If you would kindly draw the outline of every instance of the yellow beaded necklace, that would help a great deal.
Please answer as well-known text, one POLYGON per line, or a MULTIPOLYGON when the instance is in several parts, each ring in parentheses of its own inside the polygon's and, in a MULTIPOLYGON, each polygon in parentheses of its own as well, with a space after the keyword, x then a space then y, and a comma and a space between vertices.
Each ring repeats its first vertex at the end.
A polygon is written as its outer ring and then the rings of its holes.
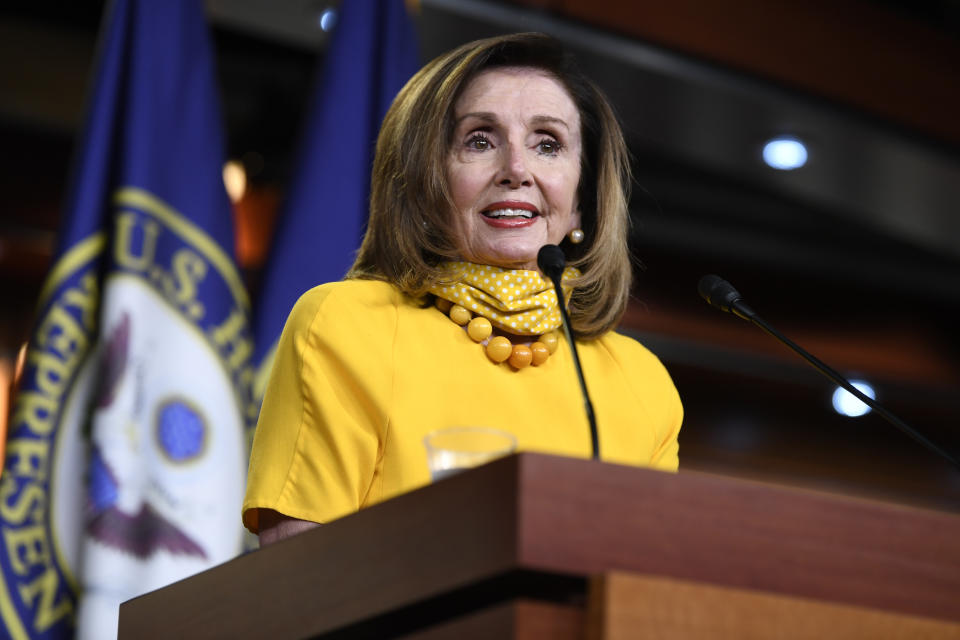
POLYGON ((474 317, 472 313, 461 305, 456 305, 443 298, 436 298, 435 304, 439 310, 447 314, 452 321, 461 326, 465 326, 467 334, 476 342, 484 346, 486 354, 492 361, 499 364, 506 361, 517 370, 530 365, 538 366, 544 363, 557 348, 559 341, 559 334, 555 329, 542 335, 528 346, 523 344, 514 345, 506 336, 495 336, 491 338, 493 326, 489 320, 482 316, 474 317))
MULTIPOLYGON (((436 297, 436 306, 458 325, 465 327, 468 334, 475 342, 484 345, 487 356, 496 363, 507 362, 516 369, 543 364, 556 349, 559 342, 559 335, 556 331, 561 321, 555 293, 550 282, 535 271, 505 269, 471 263, 458 262, 445 265, 459 279, 429 289, 436 297), (506 336, 491 336, 495 327, 515 335, 540 336, 528 346, 523 344, 513 345, 506 336)), ((572 293, 572 287, 567 283, 581 274, 574 268, 567 268, 562 277, 562 286, 567 300, 572 293)))

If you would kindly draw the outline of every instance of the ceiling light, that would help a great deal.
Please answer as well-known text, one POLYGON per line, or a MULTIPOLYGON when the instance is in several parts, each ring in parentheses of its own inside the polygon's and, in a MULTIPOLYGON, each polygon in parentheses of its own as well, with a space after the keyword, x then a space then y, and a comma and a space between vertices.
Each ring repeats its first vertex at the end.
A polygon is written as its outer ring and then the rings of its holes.
POLYGON ((781 136, 770 140, 765 144, 762 152, 763 158, 767 165, 778 170, 792 170, 800 168, 806 164, 808 156, 806 146, 797 138, 786 136, 781 136))
MULTIPOLYGON (((845 389, 838 386, 833 395, 832 400, 834 409, 840 414, 849 417, 857 417, 865 415, 871 411, 870 407, 845 389)), ((855 380, 850 383, 865 395, 871 399, 876 399, 874 388, 866 381, 855 380)))
POLYGON ((247 176, 243 164, 236 160, 230 160, 223 166, 223 179, 226 190, 231 202, 235 203, 242 199, 247 187, 247 176))
POLYGON ((336 9, 329 7, 322 11, 318 18, 318 25, 323 31, 328 32, 332 30, 336 21, 336 9))

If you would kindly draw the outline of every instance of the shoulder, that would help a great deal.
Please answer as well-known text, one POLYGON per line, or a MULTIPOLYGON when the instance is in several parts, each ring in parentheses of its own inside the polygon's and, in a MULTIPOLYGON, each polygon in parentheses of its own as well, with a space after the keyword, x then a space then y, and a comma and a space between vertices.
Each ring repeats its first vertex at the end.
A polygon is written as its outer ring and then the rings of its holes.
POLYGON ((408 297, 390 283, 367 280, 345 280, 321 285, 306 291, 295 304, 288 318, 278 345, 277 356, 301 375, 308 376, 308 372, 329 371, 338 376, 344 375, 344 367, 357 371, 364 370, 367 377, 375 376, 375 371, 368 367, 369 363, 379 361, 390 357, 402 308, 413 304, 408 297))
POLYGON ((645 396, 652 394, 657 397, 666 398, 676 398, 677 392, 671 376, 657 355, 635 339, 620 333, 612 331, 595 340, 597 348, 603 351, 605 355, 613 361, 636 393, 645 396))
POLYGON ((671 377, 658 357, 633 338, 614 332, 609 332, 597 340, 599 347, 605 350, 609 358, 615 361, 633 397, 646 416, 646 422, 653 431, 655 445, 649 463, 656 468, 676 470, 678 466, 678 443, 677 438, 683 418, 683 406, 678 392, 671 377))
POLYGON ((303 294, 294 305, 288 320, 288 325, 292 324, 300 327, 311 326, 318 322, 337 324, 376 321, 381 321, 386 317, 396 315, 396 308, 410 303, 407 297, 390 283, 371 280, 345 280, 316 286, 303 294))
POLYGON ((307 346, 322 343, 335 344, 345 340, 351 343, 368 338, 374 334, 377 341, 394 334, 391 328, 396 324, 400 309, 415 303, 390 283, 370 280, 345 280, 320 285, 305 292, 295 304, 288 317, 281 340, 293 341, 299 350, 307 346))
POLYGON ((344 308, 394 306, 401 304, 406 296, 390 283, 374 280, 359 280, 353 279, 327 283, 317 286, 304 293, 297 302, 294 309, 302 309, 306 312, 328 311, 344 308))
POLYGON ((596 340, 597 345, 604 350, 623 367, 633 370, 638 369, 661 370, 665 373, 665 369, 657 356, 646 347, 634 338, 611 330, 596 340))

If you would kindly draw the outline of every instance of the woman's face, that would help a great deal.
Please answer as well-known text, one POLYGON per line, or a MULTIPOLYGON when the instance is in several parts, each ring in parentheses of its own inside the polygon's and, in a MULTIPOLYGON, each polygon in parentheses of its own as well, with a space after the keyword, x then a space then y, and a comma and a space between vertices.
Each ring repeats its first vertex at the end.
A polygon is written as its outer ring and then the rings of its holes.
POLYGON ((561 83, 541 70, 523 67, 505 67, 480 72, 467 86, 455 105, 454 137, 447 163, 447 175, 458 220, 456 242, 463 260, 509 268, 536 269, 537 252, 544 244, 559 244, 567 233, 579 226, 580 218, 577 190, 580 176, 581 128, 578 109, 561 83))

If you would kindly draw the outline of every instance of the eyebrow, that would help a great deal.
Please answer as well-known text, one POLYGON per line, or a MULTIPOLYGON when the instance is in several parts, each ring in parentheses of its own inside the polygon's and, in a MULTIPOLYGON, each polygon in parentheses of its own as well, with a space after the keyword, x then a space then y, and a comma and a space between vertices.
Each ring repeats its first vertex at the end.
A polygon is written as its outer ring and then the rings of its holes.
MULTIPOLYGON (((464 120, 470 118, 475 118, 482 121, 494 123, 498 121, 497 115, 492 112, 470 112, 458 117, 455 124, 459 126, 464 120)), ((536 125, 545 124, 550 124, 559 125, 570 131, 570 126, 563 119, 547 115, 536 115, 531 118, 531 123, 536 125)))

